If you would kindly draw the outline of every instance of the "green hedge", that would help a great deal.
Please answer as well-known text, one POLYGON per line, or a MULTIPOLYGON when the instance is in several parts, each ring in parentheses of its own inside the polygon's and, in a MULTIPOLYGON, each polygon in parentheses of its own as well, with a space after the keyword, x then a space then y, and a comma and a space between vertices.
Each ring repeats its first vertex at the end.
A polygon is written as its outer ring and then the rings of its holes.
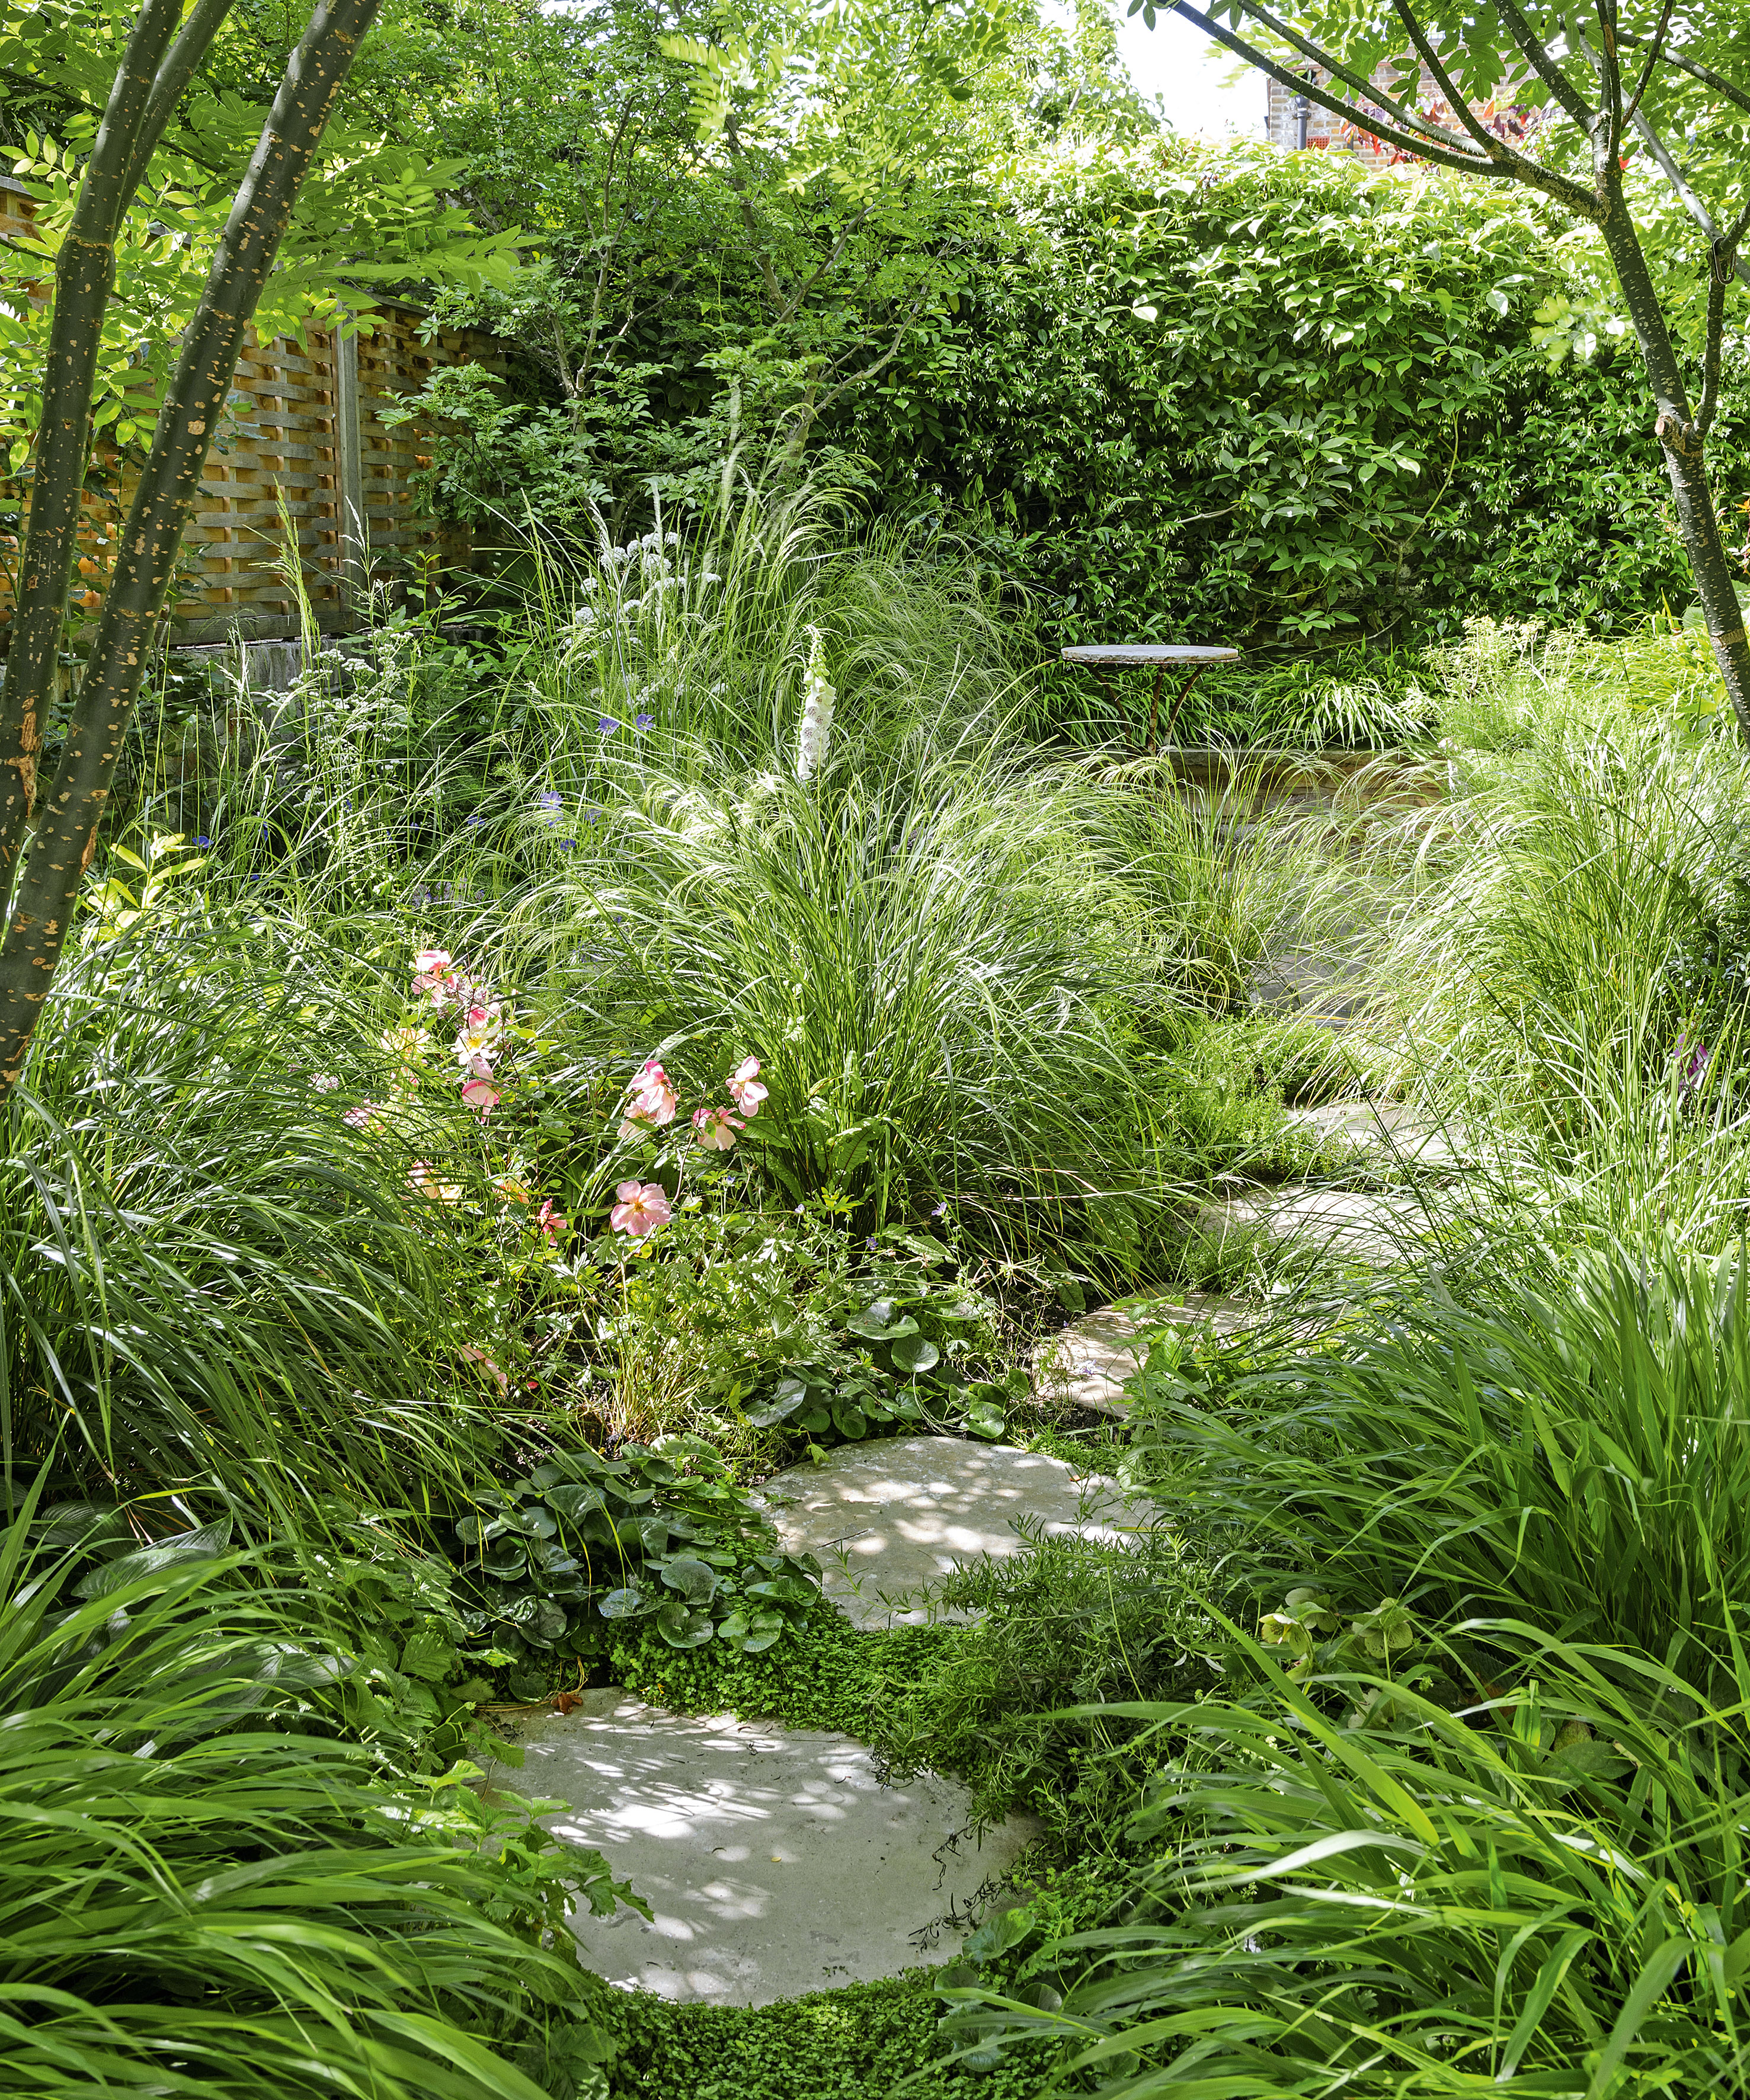
MULTIPOLYGON (((1284 642, 1438 635, 1476 611, 1607 628, 1690 595, 1633 339, 1609 339, 1593 362, 1553 361, 1539 342, 1538 308, 1553 296, 1580 298, 1584 254, 1537 202, 1438 174, 1368 175, 1351 161, 1240 148, 1222 155, 1169 144, 1037 164, 1019 180, 985 251, 969 261, 958 310, 863 396, 831 435, 871 461, 881 506, 937 514, 973 539, 1003 576, 1029 588, 1054 640, 1106 635, 1284 642)), ((1712 454, 1722 509, 1750 493, 1743 366, 1731 374, 1712 454)))

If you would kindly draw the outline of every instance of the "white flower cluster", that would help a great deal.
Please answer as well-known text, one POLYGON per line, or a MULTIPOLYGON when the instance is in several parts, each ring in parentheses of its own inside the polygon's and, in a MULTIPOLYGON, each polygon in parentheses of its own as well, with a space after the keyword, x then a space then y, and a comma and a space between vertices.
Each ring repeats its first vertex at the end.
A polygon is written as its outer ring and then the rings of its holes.
POLYGON ((811 644, 803 684, 803 703, 799 730, 797 772, 798 780, 806 783, 824 764, 836 702, 835 690, 825 677, 823 644, 819 629, 811 624, 804 629, 811 644))
POLYGON ((572 615, 571 647, 593 643, 599 629, 621 629, 639 611, 655 604, 665 593, 678 592, 683 598, 699 588, 721 581, 714 572, 696 572, 669 551, 681 546, 678 532, 654 530, 621 546, 607 544, 605 536, 598 558, 599 574, 585 576, 579 582, 582 601, 572 615))

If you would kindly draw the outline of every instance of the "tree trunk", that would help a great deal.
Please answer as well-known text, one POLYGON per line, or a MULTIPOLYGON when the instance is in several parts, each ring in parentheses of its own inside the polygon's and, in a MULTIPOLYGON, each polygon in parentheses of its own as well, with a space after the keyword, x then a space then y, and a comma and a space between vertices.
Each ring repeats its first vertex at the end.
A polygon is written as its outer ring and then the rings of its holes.
POLYGON ((182 0, 147 0, 130 36, 82 180, 73 216, 56 261, 54 306, 11 643, 0 695, 0 903, 3 901, 33 798, 36 766, 77 550, 80 507, 89 455, 92 398, 104 320, 114 280, 114 240, 132 192, 126 183, 162 56, 179 20, 182 0))
POLYGON ((74 912, 170 577, 176 549, 193 502, 250 321, 337 96, 382 0, 321 0, 288 68, 231 212, 155 430, 150 455, 130 507, 112 583, 98 624, 62 759, 20 881, 0 951, 0 1097, 17 1081, 74 912))
POLYGON ((1681 367, 1620 181, 1614 183, 1602 230, 1633 323, 1655 400, 1655 424, 1675 501, 1679 526, 1713 650, 1743 739, 1750 744, 1750 648, 1705 465, 1704 435, 1695 422, 1681 367))

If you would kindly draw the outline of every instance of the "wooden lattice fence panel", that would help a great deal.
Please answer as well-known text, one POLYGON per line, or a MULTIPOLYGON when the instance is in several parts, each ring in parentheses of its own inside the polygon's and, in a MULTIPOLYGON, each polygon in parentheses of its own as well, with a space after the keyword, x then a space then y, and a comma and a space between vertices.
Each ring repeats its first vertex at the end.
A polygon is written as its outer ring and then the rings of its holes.
MULTIPOLYGON (((418 591, 431 571, 468 567, 472 554, 466 531, 421 517, 409 479, 430 458, 430 432, 418 421, 388 428, 380 417, 391 395, 413 394, 436 366, 472 361, 502 371, 502 347, 490 336, 446 329, 425 343, 418 308, 378 298, 353 344, 339 340, 340 331, 310 329, 306 342, 249 338, 184 538, 183 573, 174 599, 171 639, 185 642, 294 634, 303 617, 283 560, 285 520, 292 526, 304 595, 318 627, 330 633, 356 625, 362 608, 363 553, 344 529, 347 485, 363 515, 371 582, 396 594, 418 591), (357 409, 349 420, 345 397, 350 386, 357 409)), ((0 239, 28 232, 33 206, 17 186, 0 178, 0 239)), ((104 558, 104 523, 115 506, 94 499, 82 550, 101 568, 104 558)), ((124 503, 131 492, 133 468, 111 454, 99 461, 124 503)), ((10 580, 0 573, 0 621, 10 618, 10 580)))

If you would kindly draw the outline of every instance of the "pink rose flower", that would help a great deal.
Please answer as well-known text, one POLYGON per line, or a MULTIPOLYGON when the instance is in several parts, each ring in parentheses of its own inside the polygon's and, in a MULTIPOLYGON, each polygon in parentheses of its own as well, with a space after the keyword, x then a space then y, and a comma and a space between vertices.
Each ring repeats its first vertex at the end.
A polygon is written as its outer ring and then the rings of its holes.
POLYGON ((647 1061, 629 1090, 630 1098, 621 1128, 621 1135, 635 1134, 639 1125, 661 1128, 674 1120, 678 1107, 678 1096, 661 1065, 653 1059, 647 1061))
POLYGON ((344 1112, 342 1119, 344 1124, 356 1129, 376 1131, 382 1127, 383 1111, 378 1105, 365 1101, 344 1112))
POLYGON ((647 1236, 669 1222, 671 1214, 669 1202, 661 1185, 654 1183, 641 1185, 633 1179, 616 1185, 618 1201, 609 1213, 612 1229, 638 1239, 647 1236))
POLYGON ((756 1114, 759 1107, 768 1097, 768 1089, 758 1078, 761 1067, 759 1061, 750 1056, 728 1077, 727 1088, 736 1105, 744 1117, 751 1118, 756 1114))
POLYGON ((452 958, 448 951, 439 950, 423 950, 417 952, 414 957, 414 974, 412 988, 415 994, 430 994, 435 1003, 441 1003, 448 982, 457 974, 452 958))
POLYGON ((537 1226, 550 1242, 556 1242, 569 1228, 569 1220, 557 1211, 552 1200, 547 1199, 543 1202, 536 1220, 537 1226))
POLYGON ((494 1379, 502 1392, 507 1396, 509 1388, 509 1377, 488 1352, 474 1345, 461 1345, 459 1353, 465 1361, 478 1365, 494 1379))
POLYGON ((502 1093, 485 1078, 471 1078, 462 1088, 461 1098, 465 1104, 479 1113, 484 1119, 502 1099, 502 1093))
POLYGON ((702 1107, 693 1113, 692 1121, 696 1142, 702 1147, 727 1152, 736 1141, 736 1132, 745 1127, 744 1123, 733 1115, 727 1105, 713 1108, 702 1107))

